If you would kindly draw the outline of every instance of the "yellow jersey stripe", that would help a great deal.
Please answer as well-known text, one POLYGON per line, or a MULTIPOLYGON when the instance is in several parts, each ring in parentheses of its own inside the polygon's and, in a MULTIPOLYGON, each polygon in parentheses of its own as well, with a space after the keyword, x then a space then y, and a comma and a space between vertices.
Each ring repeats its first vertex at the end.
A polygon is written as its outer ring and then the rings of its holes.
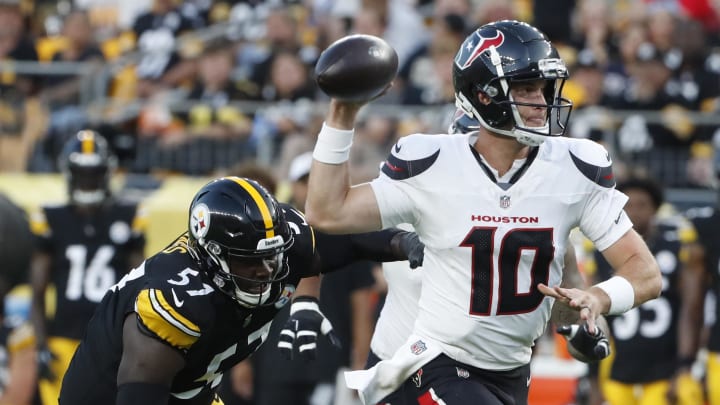
POLYGON ((135 233, 146 233, 148 226, 148 218, 146 210, 143 206, 138 206, 136 212, 135 216, 133 219, 131 226, 131 230, 135 233))
POLYGON ((233 180, 248 192, 260 210, 264 223, 266 231, 266 238, 270 238, 275 237, 274 226, 270 212, 270 210, 266 203, 258 191, 247 181, 238 177, 228 177, 228 179, 233 180))
POLYGON ((95 152, 95 146, 93 133, 90 131, 82 131, 81 136, 82 141, 81 142, 81 149, 83 154, 90 154, 95 152))
POLYGON ((48 223, 45 215, 42 210, 36 210, 31 213, 29 223, 31 232, 36 235, 41 236, 45 236, 50 234, 50 227, 48 223))
POLYGON ((187 349, 198 340, 201 335, 199 327, 181 315, 171 307, 165 299, 161 291, 153 289, 140 291, 135 306, 135 311, 138 315, 145 326, 159 337, 176 347, 183 349, 187 349))

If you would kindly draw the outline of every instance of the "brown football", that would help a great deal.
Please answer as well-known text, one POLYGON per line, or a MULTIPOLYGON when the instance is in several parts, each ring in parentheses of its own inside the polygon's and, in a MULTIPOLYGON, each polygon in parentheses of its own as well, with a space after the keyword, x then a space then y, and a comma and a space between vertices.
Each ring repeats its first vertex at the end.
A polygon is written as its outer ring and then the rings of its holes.
POLYGON ((328 96, 345 101, 364 101, 369 100, 381 94, 396 76, 398 68, 398 57, 396 51, 383 39, 371 35, 357 34, 344 37, 333 43, 322 52, 315 67, 315 75, 318 86, 328 96))

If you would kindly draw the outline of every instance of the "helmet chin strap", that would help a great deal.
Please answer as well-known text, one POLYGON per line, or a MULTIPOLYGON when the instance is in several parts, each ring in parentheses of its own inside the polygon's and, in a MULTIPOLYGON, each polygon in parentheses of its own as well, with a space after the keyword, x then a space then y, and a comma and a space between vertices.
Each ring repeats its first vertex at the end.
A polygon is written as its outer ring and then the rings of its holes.
MULTIPOLYGON (((509 84, 505 78, 501 57, 497 51, 495 46, 491 46, 489 50, 491 62, 495 68, 498 79, 503 92, 511 103, 510 106, 512 112, 514 124, 513 128, 509 131, 497 129, 493 129, 493 131, 504 135, 514 137, 521 143, 528 146, 537 146, 544 142, 544 137, 532 133, 519 126, 520 123, 524 125, 524 121, 521 117, 510 92, 509 84)), ((539 128, 537 129, 549 131, 549 124, 539 128)))
MULTIPOLYGON (((508 130, 501 129, 490 126, 467 98, 460 92, 456 93, 455 105, 472 117, 478 120, 482 127, 494 133, 514 138, 522 144, 533 147, 541 144, 546 140, 544 136, 532 132, 528 129, 518 125, 518 123, 524 123, 515 104, 514 105, 507 80, 506 81, 501 58, 494 45, 488 48, 491 62, 495 68, 499 84, 511 103, 510 106, 512 112, 514 124, 512 129, 508 130)), ((537 128, 538 131, 549 132, 549 125, 546 121, 546 125, 537 128)))
MULTIPOLYGON (((511 130, 503 130, 490 126, 482 117, 476 109, 462 93, 458 92, 456 95, 456 106, 478 121, 483 128, 494 133, 514 138, 521 143, 528 146, 537 146, 544 142, 545 138, 541 135, 535 134, 515 125, 511 130)), ((517 107, 511 104, 511 108, 513 111, 513 117, 516 117, 517 111, 517 107)), ((548 130, 548 125, 542 127, 538 127, 539 130, 548 130)), ((504 78, 502 81, 505 82, 504 78)))
MULTIPOLYGON (((508 97, 511 103, 510 106, 515 124, 513 128, 510 132, 512 132, 512 136, 516 138, 519 142, 528 146, 538 146, 544 142, 545 137, 529 131, 524 127, 518 126, 519 123, 525 124, 510 93, 508 93, 508 97)), ((540 132, 549 133, 550 130, 548 121, 546 118, 546 125, 539 127, 527 127, 540 132)))

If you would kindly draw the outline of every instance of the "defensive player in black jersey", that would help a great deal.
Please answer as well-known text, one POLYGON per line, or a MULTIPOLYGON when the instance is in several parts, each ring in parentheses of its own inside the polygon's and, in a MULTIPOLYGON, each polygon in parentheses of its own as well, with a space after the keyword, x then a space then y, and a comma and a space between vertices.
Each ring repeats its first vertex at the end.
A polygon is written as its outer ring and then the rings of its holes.
POLYGON ((112 197, 109 183, 115 164, 115 160, 104 138, 96 132, 85 130, 78 133, 67 141, 60 158, 59 165, 66 176, 69 194, 69 204, 43 207, 31 216, 31 227, 36 237, 37 244, 32 263, 31 282, 33 291, 32 319, 37 335, 41 377, 39 384, 43 404, 56 404, 64 373, 94 311, 108 289, 113 285, 131 268, 140 264, 144 257, 145 235, 145 218, 136 203, 122 202, 112 197), (54 286, 53 302, 49 303, 55 314, 46 319, 46 292, 50 284, 54 286))
MULTIPOLYGON (((608 381, 602 381, 602 388, 606 401, 611 405, 673 404, 682 405, 695 405, 703 403, 701 385, 689 374, 698 348, 699 332, 701 325, 704 273, 701 250, 694 228, 686 219, 678 215, 660 216, 658 210, 663 202, 663 191, 655 182, 645 179, 631 178, 616 187, 630 197, 625 210, 657 259, 663 278, 663 288, 661 296, 612 319, 610 324, 615 346, 615 355, 610 368, 608 381)), ((596 274, 601 280, 610 277, 612 270, 600 254, 595 253, 597 267, 596 274)))
MULTIPOLYGON (((713 291, 716 297, 720 297, 720 207, 705 206, 691 209, 687 213, 694 225, 704 249, 704 264, 706 271, 706 275, 710 280, 713 291)), ((708 404, 713 405, 720 405, 720 300, 716 299, 715 310, 715 321, 711 327, 707 343, 708 355, 706 374, 706 385, 708 404)))
POLYGON ((303 356, 311 357, 318 334, 332 336, 332 326, 317 308, 318 274, 341 267, 355 260, 370 259, 381 261, 406 260, 411 234, 395 229, 364 235, 327 235, 314 232, 299 212, 287 205, 279 205, 267 191, 254 181, 236 177, 226 177, 209 183, 196 194, 190 206, 189 231, 129 273, 107 293, 95 314, 66 374, 60 397, 60 405, 133 404, 209 405, 223 403, 214 393, 224 372, 251 354, 264 342, 274 315, 296 295, 291 307, 290 325, 283 332, 285 341, 303 356))

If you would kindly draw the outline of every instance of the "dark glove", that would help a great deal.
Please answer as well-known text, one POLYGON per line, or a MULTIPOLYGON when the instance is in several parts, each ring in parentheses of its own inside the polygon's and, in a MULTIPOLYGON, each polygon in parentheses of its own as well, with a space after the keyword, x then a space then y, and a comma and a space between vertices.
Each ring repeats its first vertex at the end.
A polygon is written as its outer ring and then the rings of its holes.
POLYGON ((419 239, 418 235, 414 232, 405 232, 403 231, 394 236, 392 241, 407 258, 412 269, 422 266, 424 258, 424 250, 425 246, 419 239))
POLYGON ((600 328, 596 327, 596 333, 592 335, 589 331, 586 324, 580 325, 574 324, 572 325, 565 325, 558 327, 557 333, 565 336, 568 341, 568 350, 572 356, 578 360, 589 363, 599 361, 610 355, 610 348, 608 339, 600 328))
POLYGON ((316 358, 317 344, 317 337, 319 333, 328 338, 335 347, 340 348, 341 344, 339 339, 333 330, 332 324, 321 312, 316 298, 307 296, 303 296, 295 299, 291 305, 289 317, 280 333, 278 347, 282 355, 287 359, 292 359, 296 350, 304 360, 312 360, 316 358))
POLYGON ((52 372, 51 363, 56 359, 56 355, 51 352, 46 346, 42 346, 38 348, 37 356, 38 372, 39 378, 47 380, 52 382, 56 379, 56 375, 52 372))

